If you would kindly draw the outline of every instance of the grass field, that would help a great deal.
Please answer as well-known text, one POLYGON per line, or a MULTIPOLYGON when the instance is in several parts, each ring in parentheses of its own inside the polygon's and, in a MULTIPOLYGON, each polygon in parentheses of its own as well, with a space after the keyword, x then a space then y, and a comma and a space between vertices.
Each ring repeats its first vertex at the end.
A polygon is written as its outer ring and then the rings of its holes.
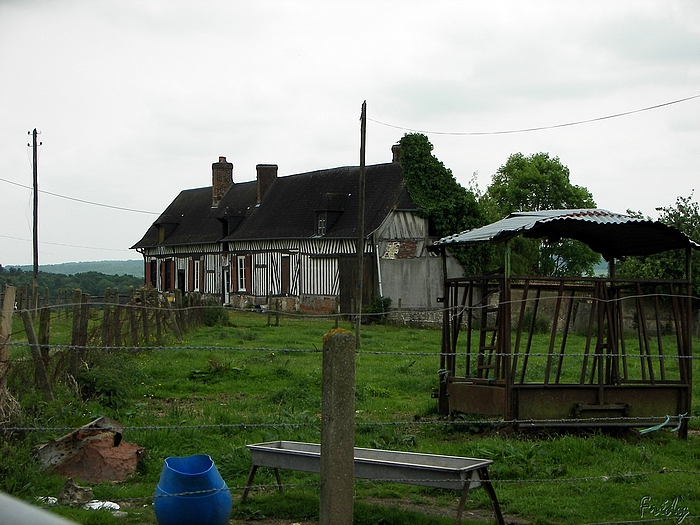
MULTIPOLYGON (((281 495, 271 487, 253 492, 245 505, 238 502, 251 463, 246 444, 275 440, 320 442, 321 382, 321 349, 323 335, 335 326, 332 320, 284 316, 279 326, 267 326, 266 315, 230 311, 230 323, 191 331, 181 343, 145 350, 90 350, 80 376, 81 394, 60 380, 55 383, 56 400, 47 404, 34 389, 31 362, 21 360, 27 348, 14 347, 9 387, 22 405, 22 413, 10 426, 25 429, 3 434, 0 443, 0 490, 25 499, 56 495, 65 480, 42 472, 31 458, 31 448, 105 414, 126 426, 125 440, 145 447, 148 453, 138 473, 127 483, 94 485, 95 498, 121 502, 127 516, 116 518, 106 511, 87 511, 62 506, 54 511, 82 523, 155 524, 151 500, 165 457, 209 453, 233 493, 232 520, 253 520, 265 517, 300 521, 318 519, 318 475, 283 470, 283 481, 291 486, 281 495)), ((493 459, 490 473, 503 510, 512 521, 540 524, 578 524, 636 522, 667 516, 669 507, 659 510, 664 501, 676 502, 676 509, 687 508, 690 516, 700 516, 700 438, 698 434, 698 394, 695 388, 690 438, 683 442, 666 429, 643 435, 635 431, 568 433, 511 433, 494 425, 469 418, 452 422, 438 416, 431 394, 438 382, 440 331, 382 325, 362 326, 362 347, 356 362, 356 446, 493 459)), ((357 480, 356 485, 356 524, 453 524, 458 492, 357 480)), ((472 491, 466 504, 480 523, 491 521, 489 501, 483 490, 472 491)), ((66 343, 69 325, 52 324, 52 344, 66 343)), ((274 485, 273 473, 260 469, 255 483, 274 485)), ((66 357, 63 350, 56 350, 51 363, 59 370, 66 357)), ((695 360, 695 377, 700 377, 700 368, 695 360)))

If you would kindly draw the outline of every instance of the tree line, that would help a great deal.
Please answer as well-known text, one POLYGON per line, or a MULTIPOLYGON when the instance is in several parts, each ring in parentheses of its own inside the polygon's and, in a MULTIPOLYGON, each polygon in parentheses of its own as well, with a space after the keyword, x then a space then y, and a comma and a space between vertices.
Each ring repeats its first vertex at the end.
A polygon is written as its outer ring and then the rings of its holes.
MULTIPOLYGON (((85 272, 68 275, 39 271, 38 276, 38 285, 40 290, 48 289, 55 293, 58 289, 65 290, 79 289, 92 296, 101 296, 107 288, 122 290, 126 291, 132 286, 136 288, 143 286, 144 282, 143 278, 136 277, 129 275, 107 275, 96 271, 85 272)), ((0 264, 0 282, 1 288, 9 284, 21 288, 26 285, 32 286, 33 278, 33 273, 16 268, 5 268, 0 264)))

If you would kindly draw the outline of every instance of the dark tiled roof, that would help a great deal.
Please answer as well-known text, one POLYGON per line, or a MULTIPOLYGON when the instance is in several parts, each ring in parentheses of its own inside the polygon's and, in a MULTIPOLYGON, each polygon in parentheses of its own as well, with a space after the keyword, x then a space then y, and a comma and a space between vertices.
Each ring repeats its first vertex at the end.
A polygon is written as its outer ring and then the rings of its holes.
MULTIPOLYGON (((317 234, 317 212, 328 212, 329 224, 325 237, 338 238, 354 238, 357 234, 357 222, 359 167, 342 167, 281 177, 277 178, 264 196, 260 205, 256 204, 256 181, 234 184, 223 197, 217 208, 211 208, 211 187, 182 191, 133 248, 142 248, 158 246, 158 225, 164 226, 166 235, 162 245, 169 246, 223 241, 224 231, 222 220, 226 218, 238 227, 226 238, 227 241, 265 239, 311 238, 317 234)), ((399 162, 366 166, 365 233, 368 234, 377 229, 392 209, 416 209, 403 183, 399 162)))

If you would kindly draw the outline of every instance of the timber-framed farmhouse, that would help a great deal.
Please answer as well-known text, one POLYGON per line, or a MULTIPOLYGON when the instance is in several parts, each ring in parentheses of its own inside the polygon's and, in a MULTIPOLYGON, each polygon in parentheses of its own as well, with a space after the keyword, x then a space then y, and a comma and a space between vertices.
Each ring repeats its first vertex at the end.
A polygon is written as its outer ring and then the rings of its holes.
MULTIPOLYGON (((176 290, 219 297, 222 304, 241 307, 263 304, 271 297, 280 299, 282 308, 292 310, 333 311, 339 301, 341 312, 351 312, 353 294, 357 280, 357 224, 359 167, 341 167, 278 177, 278 165, 262 164, 256 165, 256 180, 247 182, 234 182, 232 163, 220 157, 212 166, 212 186, 182 191, 133 247, 144 256, 146 285, 164 292, 176 290)), ((438 308, 437 300, 442 290, 442 260, 426 250, 430 242, 428 221, 421 217, 404 184, 399 158, 399 145, 394 145, 392 162, 366 166, 363 305, 380 296, 391 299, 395 307, 399 300, 405 310, 438 308)), ((457 263, 451 259, 448 264, 456 267, 457 263)))

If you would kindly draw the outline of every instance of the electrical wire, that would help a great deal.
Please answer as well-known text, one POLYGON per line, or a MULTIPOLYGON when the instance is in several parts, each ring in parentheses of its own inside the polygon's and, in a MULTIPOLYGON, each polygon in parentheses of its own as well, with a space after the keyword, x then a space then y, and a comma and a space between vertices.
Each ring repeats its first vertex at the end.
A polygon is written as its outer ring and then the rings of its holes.
POLYGON ((695 99, 700 98, 700 94, 691 96, 634 110, 588 119, 553 125, 510 130, 479 132, 457 132, 435 131, 429 131, 409 128, 391 124, 367 117, 368 120, 381 125, 405 131, 437 135, 470 136, 497 135, 522 133, 546 130, 567 127, 616 118, 672 105, 695 99))
MULTIPOLYGON (((51 245, 69 247, 87 249, 102 251, 109 251, 124 252, 129 250, 124 249, 102 248, 77 245, 68 244, 43 241, 39 240, 39 244, 51 245)), ((10 239, 23 241, 32 242, 32 240, 23 238, 4 235, 0 235, 0 237, 10 239)))
MULTIPOLYGON (((105 204, 95 202, 67 196, 43 190, 37 190, 42 193, 69 200, 97 206, 131 212, 155 215, 159 215, 159 212, 148 211, 129 208, 105 204)), ((33 188, 19 183, 2 178, 0 178, 0 181, 17 186, 34 191, 33 188)))

